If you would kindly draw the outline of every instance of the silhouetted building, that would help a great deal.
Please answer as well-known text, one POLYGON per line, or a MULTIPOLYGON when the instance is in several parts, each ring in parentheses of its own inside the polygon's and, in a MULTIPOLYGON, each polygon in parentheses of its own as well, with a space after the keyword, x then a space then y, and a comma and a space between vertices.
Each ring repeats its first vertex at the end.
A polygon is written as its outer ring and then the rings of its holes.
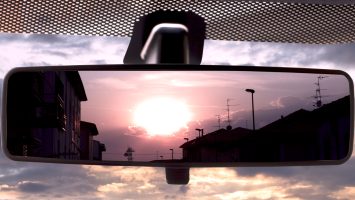
POLYGON ((183 150, 183 160, 191 162, 233 162, 237 161, 244 162, 300 161, 309 160, 322 160, 341 159, 345 157, 349 148, 350 124, 350 97, 347 96, 312 111, 308 111, 301 109, 277 120, 255 131, 242 128, 237 128, 230 131, 223 129, 207 134, 206 135, 187 142, 180 146, 183 150))
POLYGON ((93 144, 93 136, 97 136, 99 134, 97 128, 95 124, 93 123, 82 121, 80 123, 80 148, 81 152, 80 155, 80 159, 85 160, 93 160, 93 153, 94 149, 93 144))
POLYGON ((82 81, 78 72, 73 71, 61 72, 46 71, 44 72, 26 72, 14 74, 9 81, 8 106, 8 137, 9 151, 14 155, 42 157, 70 159, 80 159, 81 146, 80 141, 80 137, 81 101, 86 101, 87 99, 82 81))
MULTIPOLYGON (((258 132, 258 140, 275 148, 263 151, 265 153, 264 157, 270 158, 271 154, 274 161, 309 160, 326 160, 341 159, 345 157, 349 148, 350 124, 350 95, 332 102, 312 111, 299 110, 262 128, 258 132)), ((258 154, 257 152, 253 152, 254 156, 258 154)))
POLYGON ((242 139, 249 136, 252 130, 246 129, 240 127, 232 130, 220 129, 205 135, 189 141, 180 146, 180 148, 183 148, 183 161, 200 162, 217 162, 238 161, 240 156, 240 151, 239 144, 242 139))
POLYGON ((106 148, 104 144, 98 141, 94 140, 93 141, 93 160, 102 160, 102 152, 106 151, 106 148))

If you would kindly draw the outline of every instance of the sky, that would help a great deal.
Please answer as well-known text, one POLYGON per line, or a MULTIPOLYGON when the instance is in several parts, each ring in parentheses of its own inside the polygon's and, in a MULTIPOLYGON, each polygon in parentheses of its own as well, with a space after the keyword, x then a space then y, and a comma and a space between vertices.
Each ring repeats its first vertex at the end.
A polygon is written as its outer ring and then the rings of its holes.
MULTIPOLYGON (((353 157, 345 164, 338 166, 277 167, 227 168, 210 168, 190 169, 190 183, 184 186, 166 185, 164 168, 134 167, 84 166, 78 165, 33 163, 16 162, 8 159, 0 152, 0 199, 137 199, 355 199, 355 161, 353 157)), ((6 34, 0 34, 0 80, 12 67, 21 66, 66 65, 83 64, 111 64, 122 63, 124 54, 129 42, 129 38, 69 36, 6 34)), ((312 45, 211 41, 205 41, 203 64, 214 64, 249 65, 297 67, 326 68, 345 70, 354 78, 355 60, 353 53, 355 49, 355 44, 333 45, 312 45)))
MULTIPOLYGON (((315 83, 319 74, 279 73, 255 72, 232 72, 228 71, 212 72, 134 72, 80 71, 88 100, 82 103, 82 120, 95 123, 99 131, 98 140, 106 145, 106 150, 103 154, 105 159, 122 160, 128 160, 123 155, 129 146, 134 149, 134 161, 146 161, 159 159, 163 156, 170 159, 170 148, 174 149, 175 159, 180 159, 182 155, 182 149, 178 147, 185 142, 184 138, 195 139, 198 134, 195 128, 203 128, 205 134, 224 128, 228 125, 227 98, 229 107, 231 125, 235 128, 240 127, 252 129, 251 94, 245 92, 245 88, 252 88, 256 91, 254 100, 256 117, 256 130, 279 119, 281 115, 285 116, 300 109, 313 110, 315 91, 317 87, 315 83), (220 117, 219 125, 216 115, 220 117)), ((323 104, 329 103, 345 96, 349 95, 349 86, 346 77, 339 75, 324 75, 321 83, 323 98, 323 104)))

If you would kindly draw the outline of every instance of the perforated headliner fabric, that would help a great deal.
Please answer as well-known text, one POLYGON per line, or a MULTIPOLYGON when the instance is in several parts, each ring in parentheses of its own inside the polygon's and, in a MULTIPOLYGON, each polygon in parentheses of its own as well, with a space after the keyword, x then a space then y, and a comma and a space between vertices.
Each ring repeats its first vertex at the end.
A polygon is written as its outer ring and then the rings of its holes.
POLYGON ((328 43, 343 43, 355 41, 355 4, 311 4, 298 1, 303 3, 295 3, 291 0, 275 1, 263 1, 201 0, 104 0, 97 1, 91 0, 67 0, 63 1, 43 0, 0 0, 0 32, 29 33, 90 35, 119 36, 131 36, 134 22, 138 20, 140 16, 159 10, 191 11, 205 18, 207 25, 206 39, 222 40, 303 43, 323 44, 328 43))

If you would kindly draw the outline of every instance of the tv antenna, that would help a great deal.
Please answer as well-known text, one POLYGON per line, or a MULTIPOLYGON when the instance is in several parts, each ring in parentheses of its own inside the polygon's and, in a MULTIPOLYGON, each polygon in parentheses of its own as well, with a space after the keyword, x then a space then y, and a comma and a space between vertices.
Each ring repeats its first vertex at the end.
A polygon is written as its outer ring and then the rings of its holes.
POLYGON ((323 97, 321 93, 321 90, 325 90, 326 89, 321 89, 320 82, 323 79, 329 77, 327 76, 323 76, 319 75, 317 78, 317 82, 313 83, 316 85, 316 93, 314 97, 315 99, 315 104, 313 106, 317 108, 319 108, 323 105, 322 101, 322 97, 323 97))
POLYGON ((221 115, 215 115, 217 118, 218 126, 215 127, 218 127, 218 130, 221 129, 221 115))
POLYGON ((227 98, 227 110, 226 108, 227 112, 227 121, 228 123, 227 130, 231 130, 232 128, 231 124, 230 111, 230 107, 233 106, 238 106, 236 105, 231 105, 229 104, 231 100, 234 100, 230 98, 227 98))

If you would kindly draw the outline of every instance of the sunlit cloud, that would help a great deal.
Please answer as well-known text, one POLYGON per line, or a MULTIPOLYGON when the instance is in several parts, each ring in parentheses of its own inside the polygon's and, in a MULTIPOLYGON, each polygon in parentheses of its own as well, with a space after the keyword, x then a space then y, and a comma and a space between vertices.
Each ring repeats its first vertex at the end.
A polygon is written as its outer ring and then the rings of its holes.
POLYGON ((158 169, 145 167, 114 167, 92 166, 83 166, 84 169, 87 170, 90 175, 100 180, 104 181, 104 183, 97 186, 96 196, 101 197, 112 199, 115 198, 133 198, 139 196, 144 196, 144 198, 159 198, 159 194, 163 193, 162 192, 160 186, 165 183, 163 171, 158 169))
POLYGON ((104 192, 102 193, 111 192, 117 192, 119 193, 125 190, 126 187, 127 189, 128 184, 124 183, 109 183, 111 184, 107 184, 99 186, 97 189, 99 192, 104 192))
POLYGON ((330 197, 336 199, 354 199, 355 197, 355 186, 350 186, 352 187, 345 187, 337 191, 332 192, 329 196, 330 197))
POLYGON ((191 169, 189 185, 185 186, 165 185, 164 170, 160 168, 134 167, 113 167, 91 166, 83 166, 91 175, 104 182, 97 187, 96 196, 110 199, 122 197, 132 198, 143 195, 147 198, 163 199, 167 197, 195 199, 288 199, 306 199, 310 198, 317 199, 321 199, 321 197, 331 197, 337 199, 352 197, 354 191, 353 187, 347 187, 338 191, 327 191, 327 187, 323 186, 321 181, 312 182, 312 179, 308 180, 298 180, 297 176, 290 176, 287 178, 280 176, 264 175, 262 172, 249 176, 240 175, 234 168, 218 168, 196 169, 191 169))
POLYGON ((296 107, 297 107, 303 103, 301 99, 297 97, 288 96, 286 97, 280 97, 275 100, 271 101, 270 104, 272 106, 278 108, 283 108, 291 106, 296 107))

